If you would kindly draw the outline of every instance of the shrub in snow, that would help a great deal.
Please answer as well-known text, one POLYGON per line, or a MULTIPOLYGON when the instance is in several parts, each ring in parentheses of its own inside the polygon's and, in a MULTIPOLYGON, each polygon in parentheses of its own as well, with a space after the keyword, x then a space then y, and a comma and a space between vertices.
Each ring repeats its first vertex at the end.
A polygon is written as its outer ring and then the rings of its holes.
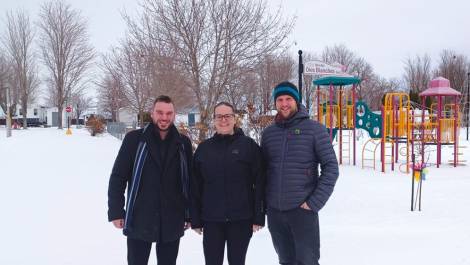
POLYGON ((88 130, 91 134, 91 136, 97 136, 95 135, 102 134, 105 130, 105 124, 103 119, 98 117, 93 116, 89 118, 86 124, 88 130))

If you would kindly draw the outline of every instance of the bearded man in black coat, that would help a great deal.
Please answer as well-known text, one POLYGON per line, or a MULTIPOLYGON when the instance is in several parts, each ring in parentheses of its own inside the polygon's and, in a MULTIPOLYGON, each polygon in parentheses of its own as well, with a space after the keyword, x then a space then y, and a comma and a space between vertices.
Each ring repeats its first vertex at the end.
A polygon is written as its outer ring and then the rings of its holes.
POLYGON ((160 96, 155 99, 151 115, 153 122, 141 129, 129 132, 125 137, 114 164, 110 178, 108 193, 108 219, 116 228, 123 229, 123 233, 127 236, 127 257, 129 265, 143 265, 148 263, 152 242, 156 242, 157 261, 159 265, 175 265, 178 252, 180 239, 184 234, 184 230, 189 227, 189 171, 192 158, 192 147, 189 138, 180 134, 174 125, 175 109, 173 102, 168 96, 160 96), (124 195, 127 186, 127 200, 124 195))

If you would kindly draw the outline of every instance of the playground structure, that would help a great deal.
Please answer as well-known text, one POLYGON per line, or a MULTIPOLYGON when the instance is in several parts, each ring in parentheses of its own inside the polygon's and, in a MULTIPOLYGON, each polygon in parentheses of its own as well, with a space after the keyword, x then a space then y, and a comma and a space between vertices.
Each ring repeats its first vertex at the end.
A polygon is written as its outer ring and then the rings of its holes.
POLYGON ((400 165, 402 168, 404 164, 406 173, 409 173, 410 155, 410 144, 413 145, 415 138, 412 137, 412 115, 409 96, 407 93, 386 93, 384 103, 382 107, 382 126, 383 132, 381 142, 381 152, 382 172, 385 172, 385 167, 387 163, 387 157, 390 157, 389 163, 392 171, 395 169, 395 164, 398 163, 400 156, 404 157, 405 162, 400 165), (400 149, 400 144, 403 144, 402 149, 400 149))
POLYGON ((442 163, 442 146, 448 146, 453 147, 453 159, 448 161, 455 167, 465 162, 459 158, 461 146, 458 145, 458 129, 460 125, 459 92, 451 88, 448 80, 441 77, 432 80, 428 89, 419 94, 422 101, 421 105, 411 101, 408 93, 400 92, 387 93, 384 97, 383 105, 380 114, 372 112, 365 103, 356 99, 356 87, 360 82, 359 78, 348 76, 327 76, 312 81, 316 88, 315 98, 316 108, 315 119, 327 127, 331 140, 337 139, 338 145, 338 155, 339 165, 347 161, 351 164, 351 150, 352 152, 352 164, 356 165, 356 129, 362 128, 371 136, 364 144, 362 150, 362 167, 376 168, 377 156, 380 151, 381 172, 385 172, 388 166, 392 171, 397 168, 404 173, 409 173, 412 167, 411 157, 416 156, 416 163, 431 165, 428 161, 431 153, 426 147, 431 146, 436 146, 436 164, 438 168, 442 163), (425 104, 427 96, 436 100, 428 109, 425 104), (451 97, 452 101, 446 101, 446 97, 451 97))
POLYGON ((422 124, 421 129, 421 134, 423 143, 421 147, 422 162, 425 162, 424 149, 426 145, 437 145, 437 154, 436 165, 438 168, 442 162, 442 145, 449 145, 453 147, 453 153, 454 159, 449 161, 456 167, 459 164, 458 155, 459 148, 458 141, 460 122, 459 104, 458 103, 461 96, 461 93, 451 88, 449 80, 442 77, 438 77, 430 82, 430 87, 419 94, 421 98, 423 108, 421 112, 422 116, 421 117, 422 124), (425 114, 424 107, 427 97, 435 97, 437 101, 437 110, 432 108, 428 115, 425 114), (453 103, 445 104, 446 97, 450 97, 453 103))
POLYGON ((355 90, 356 86, 360 81, 358 77, 344 76, 327 76, 312 81, 316 88, 316 101, 317 111, 316 120, 325 125, 329 131, 330 139, 332 142, 337 134, 339 145, 339 164, 343 164, 343 160, 346 159, 351 163, 351 143, 352 145, 352 157, 353 165, 356 165, 356 107, 356 94, 355 90), (350 89, 346 86, 352 86, 350 89))

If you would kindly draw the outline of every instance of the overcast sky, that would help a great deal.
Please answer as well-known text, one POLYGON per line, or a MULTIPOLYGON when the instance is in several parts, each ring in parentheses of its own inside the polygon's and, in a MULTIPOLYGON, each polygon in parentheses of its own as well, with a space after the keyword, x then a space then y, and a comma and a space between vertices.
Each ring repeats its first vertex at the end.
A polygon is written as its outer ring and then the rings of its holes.
MULTIPOLYGON (((326 45, 343 44, 360 56, 364 57, 374 68, 375 72, 384 77, 401 77, 403 72, 403 61, 410 55, 429 53, 435 66, 440 52, 444 49, 451 49, 470 57, 470 0, 354 0, 267 0, 269 5, 274 11, 280 4, 287 16, 297 16, 296 25, 290 41, 298 43, 292 50, 292 54, 299 49, 319 53, 326 45)), ((79 9, 88 20, 92 44, 101 52, 105 51, 110 46, 116 43, 126 30, 120 13, 123 9, 130 13, 135 13, 138 7, 137 0, 69 0, 68 2, 75 8, 79 9)), ((4 31, 3 21, 7 10, 23 8, 31 12, 32 17, 36 18, 41 0, 2 0, 0 8, 1 23, 0 30, 4 31)))

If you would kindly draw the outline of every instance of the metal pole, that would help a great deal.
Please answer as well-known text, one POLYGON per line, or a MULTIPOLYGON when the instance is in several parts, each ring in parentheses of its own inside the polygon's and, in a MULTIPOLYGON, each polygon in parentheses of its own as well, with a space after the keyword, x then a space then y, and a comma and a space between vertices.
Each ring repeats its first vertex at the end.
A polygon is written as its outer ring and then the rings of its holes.
POLYGON ((65 112, 67 125, 66 135, 71 135, 72 133, 70 126, 71 120, 71 112, 68 112, 67 109, 69 107, 68 100, 66 102, 66 114, 65 112))
POLYGON ((441 124, 442 100, 442 96, 439 95, 438 98, 438 104, 437 123, 437 168, 439 168, 441 161, 441 124))
MULTIPOLYGON (((357 110, 356 107, 356 103, 355 94, 356 84, 353 84, 352 92, 352 96, 353 116, 353 164, 355 167, 356 163, 356 114, 357 110)), ((375 165, 375 160, 374 162, 374 167, 375 165)))
POLYGON ((467 104, 466 113, 466 139, 468 142, 469 138, 469 117, 470 99, 470 72, 468 72, 467 75, 467 95, 466 106, 467 104))
POLYGON ((415 156, 416 155, 412 154, 412 176, 411 181, 412 179, 412 184, 411 201, 411 211, 415 210, 414 209, 413 204, 414 206, 414 182, 415 166, 415 156))
MULTIPOLYGON (((415 138, 414 117, 414 109, 412 109, 411 112, 412 117, 411 118, 412 127, 411 128, 411 140, 410 138, 411 146, 411 155, 413 164, 414 164, 415 156, 415 149, 414 151, 415 146, 414 144, 415 138)), ((407 172, 408 174, 408 169, 409 167, 407 165, 407 172)))
POLYGON ((382 130, 381 151, 381 152, 382 172, 385 173, 385 137, 386 133, 385 124, 385 111, 384 106, 381 106, 382 124, 382 130))
MULTIPOLYGON (((425 148, 425 142, 426 144, 424 121, 425 123, 425 114, 426 106, 425 104, 426 96, 422 96, 421 99, 421 118, 420 131, 422 143, 421 148, 421 163, 423 164, 425 161, 425 154, 424 156, 425 148)), ((432 114, 429 110, 429 120, 431 123, 431 114, 432 114)))
POLYGON ((303 68, 302 51, 303 50, 299 50, 298 52, 299 56, 298 80, 298 86, 300 98, 299 103, 302 103, 302 83, 303 68))
MULTIPOLYGON (((321 97, 320 92, 320 85, 318 85, 317 88, 317 121, 321 123, 322 123, 321 119, 323 118, 321 117, 320 116, 320 95, 321 97)), ((326 125, 326 120, 325 123, 326 125)))
POLYGON ((332 118, 333 112, 332 112, 333 110, 333 87, 332 83, 330 83, 329 90, 329 125, 330 141, 333 142, 333 116, 332 118))
POLYGON ((422 175, 423 174, 422 169, 420 173, 419 188, 419 211, 421 211, 421 206, 422 190, 422 186, 423 182, 422 175))
POLYGON ((339 139, 339 164, 342 165, 342 139, 343 141, 342 132, 342 123, 343 119, 342 114, 342 96, 343 88, 344 87, 340 86, 338 99, 337 100, 339 108, 337 120, 338 126, 339 138, 336 139, 339 139), (339 119, 339 124, 338 122, 339 119))
POLYGON ((10 104, 11 106, 10 97, 10 88, 8 87, 6 87, 6 124, 6 137, 11 137, 12 134, 11 129, 11 121, 10 104))
POLYGON ((419 186, 421 186, 421 182, 418 182, 417 184, 416 193, 414 205, 414 209, 416 210, 419 199, 420 191, 421 187, 419 186))
POLYGON ((394 171, 395 157, 395 147, 397 143, 395 142, 396 140, 396 124, 395 126, 396 120, 396 103, 395 96, 392 95, 391 102, 392 100, 392 108, 391 113, 392 117, 391 122, 391 134, 392 132, 391 141, 391 170, 394 171))
POLYGON ((458 163, 458 145, 459 141, 457 131, 461 129, 457 127, 458 125, 459 106, 458 105, 458 97, 456 96, 454 96, 454 124, 453 128, 454 146, 454 167, 456 167, 458 163))

